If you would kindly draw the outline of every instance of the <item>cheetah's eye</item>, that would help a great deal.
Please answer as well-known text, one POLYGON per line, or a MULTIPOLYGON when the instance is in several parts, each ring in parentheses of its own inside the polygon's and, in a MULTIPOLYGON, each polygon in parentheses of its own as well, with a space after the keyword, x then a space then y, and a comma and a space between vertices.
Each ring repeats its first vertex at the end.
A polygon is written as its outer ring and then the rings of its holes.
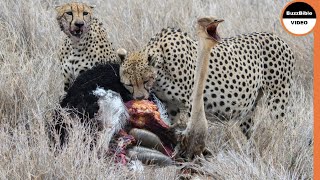
POLYGON ((84 17, 86 15, 88 15, 88 12, 83 12, 84 17))
POLYGON ((132 87, 134 86, 131 84, 125 84, 125 86, 132 87))
POLYGON ((145 84, 149 82, 148 80, 147 80, 142 83, 145 84))
POLYGON ((67 15, 72 15, 74 14, 70 11, 66 12, 67 15))

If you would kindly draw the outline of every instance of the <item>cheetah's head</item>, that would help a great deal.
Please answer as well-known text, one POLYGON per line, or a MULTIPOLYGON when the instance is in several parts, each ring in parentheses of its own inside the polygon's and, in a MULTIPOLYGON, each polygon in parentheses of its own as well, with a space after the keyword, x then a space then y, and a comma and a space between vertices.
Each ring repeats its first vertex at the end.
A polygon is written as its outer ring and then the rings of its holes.
POLYGON ((121 81, 128 90, 133 94, 133 98, 136 99, 147 99, 149 98, 150 90, 152 87, 156 79, 156 74, 157 76, 156 69, 150 64, 152 64, 151 59, 147 54, 142 51, 143 52, 133 52, 128 55, 128 57, 124 58, 122 63, 120 67, 120 77, 121 81))
POLYGON ((56 7, 57 14, 56 18, 59 24, 61 29, 68 37, 77 42, 82 38, 84 34, 88 32, 92 17, 93 7, 88 5, 84 3, 67 3, 56 7))

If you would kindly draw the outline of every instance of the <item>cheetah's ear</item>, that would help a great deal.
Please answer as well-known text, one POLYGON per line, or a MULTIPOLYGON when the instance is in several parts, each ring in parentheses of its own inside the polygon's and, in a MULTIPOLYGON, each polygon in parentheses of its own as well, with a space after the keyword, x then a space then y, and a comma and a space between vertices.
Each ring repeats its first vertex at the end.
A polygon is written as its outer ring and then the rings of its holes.
POLYGON ((117 51, 117 54, 121 61, 122 62, 126 59, 127 55, 127 51, 123 48, 119 48, 117 51))
POLYGON ((60 5, 56 5, 55 8, 55 9, 58 13, 61 9, 63 7, 60 5))
POLYGON ((57 17, 58 21, 63 15, 63 5, 56 5, 55 8, 57 15, 56 19, 57 17))

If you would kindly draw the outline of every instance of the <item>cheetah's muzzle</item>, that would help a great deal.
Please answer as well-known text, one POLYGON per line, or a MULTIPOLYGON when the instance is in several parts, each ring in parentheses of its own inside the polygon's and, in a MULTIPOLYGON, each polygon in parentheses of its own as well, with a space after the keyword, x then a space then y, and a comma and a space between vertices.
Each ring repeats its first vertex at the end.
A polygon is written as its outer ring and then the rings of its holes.
POLYGON ((78 38, 80 38, 83 33, 83 30, 81 29, 77 29, 75 30, 70 30, 70 33, 74 36, 78 38))

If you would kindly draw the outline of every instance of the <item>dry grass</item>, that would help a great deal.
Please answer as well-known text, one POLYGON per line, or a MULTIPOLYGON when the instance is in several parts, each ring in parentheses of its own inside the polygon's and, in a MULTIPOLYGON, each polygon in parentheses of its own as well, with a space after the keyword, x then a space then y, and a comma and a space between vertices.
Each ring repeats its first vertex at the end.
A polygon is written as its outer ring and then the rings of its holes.
MULTIPOLYGON (((276 122, 269 118, 267 109, 262 102, 255 116, 256 123, 253 140, 245 141, 238 130, 237 125, 232 122, 225 124, 218 123, 212 124, 210 129, 212 135, 208 142, 210 147, 214 152, 214 157, 197 170, 210 174, 216 179, 313 179, 313 148, 307 144, 312 140, 313 128, 313 94, 312 90, 313 70, 313 34, 303 37, 294 37, 286 33, 281 26, 279 20, 280 12, 286 1, 273 1, 243 0, 239 1, 197 0, 171 0, 163 1, 159 0, 145 1, 141 0, 107 1, 97 0, 88 2, 96 5, 96 14, 103 22, 109 33, 111 39, 117 47, 123 47, 129 50, 135 50, 140 48, 156 33, 166 26, 178 27, 194 36, 194 26, 196 18, 202 15, 213 15, 226 20, 220 27, 221 37, 228 37, 241 33, 257 31, 265 31, 274 32, 286 40, 293 49, 297 59, 295 81, 292 97, 292 111, 283 122, 276 122)), ((62 93, 62 78, 59 72, 56 53, 62 36, 55 19, 54 5, 64 2, 49 0, 0 0, 0 7, 0 151, 0 179, 31 179, 35 178, 56 179, 122 179, 126 178, 139 179, 170 179, 177 178, 177 167, 155 168, 147 168, 143 173, 134 173, 121 166, 112 163, 112 159, 108 160, 99 159, 96 153, 89 150, 80 139, 86 133, 81 126, 76 126, 70 142, 70 147, 56 156, 49 148, 45 127, 45 121, 51 121, 49 114, 57 104, 62 93)))

